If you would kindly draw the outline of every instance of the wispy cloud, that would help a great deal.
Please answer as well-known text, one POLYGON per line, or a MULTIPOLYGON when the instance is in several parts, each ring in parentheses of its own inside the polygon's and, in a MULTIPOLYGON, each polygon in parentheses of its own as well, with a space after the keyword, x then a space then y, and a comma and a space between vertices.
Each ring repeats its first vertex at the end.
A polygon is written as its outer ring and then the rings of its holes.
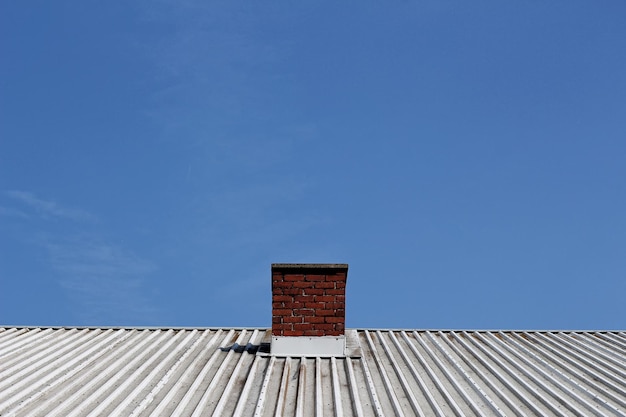
MULTIPOLYGON (((244 7, 230 2, 213 2, 209 5, 200 1, 166 1, 152 2, 141 8, 144 21, 161 25, 164 29, 136 45, 138 54, 144 55, 151 64, 149 71, 153 102, 144 110, 163 130, 166 136, 193 143, 198 140, 197 129, 213 132, 226 126, 239 128, 244 120, 248 124, 262 124, 271 119, 285 120, 275 109, 269 113, 267 102, 274 99, 276 82, 282 85, 281 96, 291 91, 292 74, 280 68, 292 56, 294 45, 290 39, 270 38, 263 31, 260 21, 271 27, 271 22, 277 19, 288 20, 293 13, 289 8, 249 4, 244 7)), ((294 101, 299 98, 294 93, 294 101)), ((288 106, 284 111, 291 111, 288 106)))
POLYGON ((149 301, 146 292, 146 279, 158 268, 155 264, 138 256, 123 248, 100 241, 92 237, 75 237, 71 239, 44 242, 44 245, 48 251, 53 269, 58 272, 60 285, 67 290, 69 295, 80 307, 80 319, 88 323, 109 324, 126 324, 151 321, 156 311, 149 301))
POLYGON ((29 218, 29 215, 28 215, 22 211, 14 208, 8 207, 0 206, 0 216, 11 217, 25 218, 29 218))
MULTIPOLYGON (((95 220, 95 216, 83 210, 62 206, 53 201, 41 199, 31 192, 15 190, 9 190, 4 193, 13 200, 21 204, 23 209, 30 209, 42 217, 54 217, 67 219, 75 221, 88 221, 95 220)), ((17 211, 20 212, 22 211, 13 209, 13 212, 17 211)))
POLYGON ((148 280, 157 269, 156 264, 138 255, 126 246, 112 243, 108 232, 104 232, 95 215, 80 208, 69 207, 51 200, 44 199, 31 192, 13 190, 0 193, 4 198, 0 211, 1 216, 20 218, 21 222, 11 222, 16 230, 15 237, 25 243, 46 250, 50 276, 61 287, 72 302, 71 310, 80 324, 126 325, 152 323, 157 311, 150 299, 148 280))

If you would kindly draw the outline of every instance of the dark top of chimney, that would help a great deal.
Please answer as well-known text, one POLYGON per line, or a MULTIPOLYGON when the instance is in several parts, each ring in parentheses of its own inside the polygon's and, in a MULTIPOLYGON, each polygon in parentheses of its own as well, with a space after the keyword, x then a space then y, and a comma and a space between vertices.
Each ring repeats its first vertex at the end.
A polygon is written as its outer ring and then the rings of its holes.
POLYGON ((306 263, 275 263, 271 265, 272 272, 273 271, 305 270, 348 270, 348 264, 328 264, 306 263))

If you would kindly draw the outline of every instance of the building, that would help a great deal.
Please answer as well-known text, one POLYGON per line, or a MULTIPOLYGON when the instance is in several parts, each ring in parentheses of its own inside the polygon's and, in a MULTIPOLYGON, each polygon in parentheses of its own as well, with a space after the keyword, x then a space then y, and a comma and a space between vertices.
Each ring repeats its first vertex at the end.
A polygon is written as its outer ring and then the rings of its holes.
POLYGON ((6 327, 0 329, 0 416, 9 416, 349 416, 554 416, 626 416, 626 331, 506 331, 345 329, 345 289, 348 267, 342 264, 273 264, 272 269, 272 328, 52 328, 6 327))

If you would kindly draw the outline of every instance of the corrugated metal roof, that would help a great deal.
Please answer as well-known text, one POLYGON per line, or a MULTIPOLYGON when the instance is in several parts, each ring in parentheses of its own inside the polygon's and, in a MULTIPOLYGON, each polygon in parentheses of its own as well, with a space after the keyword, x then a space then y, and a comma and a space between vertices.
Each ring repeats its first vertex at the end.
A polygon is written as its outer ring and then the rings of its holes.
POLYGON ((626 415, 626 332, 447 331, 359 330, 351 333, 360 346, 360 357, 325 358, 275 357, 263 351, 271 333, 265 329, 125 329, 103 328, 10 328, 0 329, 0 416, 97 416, 104 415, 147 416, 177 415, 184 416, 293 416, 471 415, 540 416, 599 415, 605 416, 626 415))

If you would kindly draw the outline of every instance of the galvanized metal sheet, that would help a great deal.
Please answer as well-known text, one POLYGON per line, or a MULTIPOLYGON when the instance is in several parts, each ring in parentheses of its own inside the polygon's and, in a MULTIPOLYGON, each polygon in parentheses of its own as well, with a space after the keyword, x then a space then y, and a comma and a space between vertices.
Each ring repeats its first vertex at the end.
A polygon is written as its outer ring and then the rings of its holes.
POLYGON ((271 335, 268 329, 10 328, 0 328, 0 416, 90 416, 113 415, 140 416, 403 416, 470 416, 566 416, 575 415, 626 416, 626 332, 570 332, 358 330, 354 339, 356 356, 327 358, 270 356, 263 350, 271 335))

